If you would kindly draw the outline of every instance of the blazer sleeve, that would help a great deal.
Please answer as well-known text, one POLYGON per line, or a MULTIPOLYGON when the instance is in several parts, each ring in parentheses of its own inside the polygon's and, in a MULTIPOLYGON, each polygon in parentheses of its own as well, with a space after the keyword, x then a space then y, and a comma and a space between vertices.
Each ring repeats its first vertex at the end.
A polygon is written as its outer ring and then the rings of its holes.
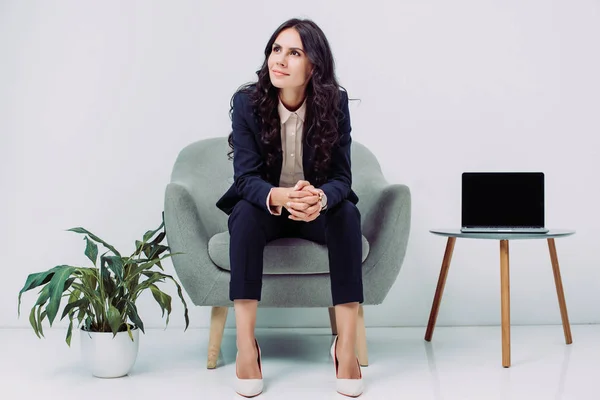
POLYGON ((340 139, 338 143, 332 150, 332 156, 328 181, 319 187, 327 197, 327 207, 324 212, 334 207, 342 201, 347 198, 351 191, 352 180, 351 165, 351 126, 349 109, 348 104, 348 97, 346 92, 340 91, 340 97, 342 116, 338 123, 338 127, 340 134, 340 139))
POLYGON ((261 171, 264 167, 264 161, 260 153, 258 144, 257 142, 258 138, 250 128, 248 122, 248 118, 252 118, 252 112, 250 102, 247 94, 239 92, 234 96, 233 102, 232 123, 233 150, 234 184, 239 195, 244 199, 250 202, 260 208, 268 212, 266 200, 270 191, 274 186, 262 178, 261 171))

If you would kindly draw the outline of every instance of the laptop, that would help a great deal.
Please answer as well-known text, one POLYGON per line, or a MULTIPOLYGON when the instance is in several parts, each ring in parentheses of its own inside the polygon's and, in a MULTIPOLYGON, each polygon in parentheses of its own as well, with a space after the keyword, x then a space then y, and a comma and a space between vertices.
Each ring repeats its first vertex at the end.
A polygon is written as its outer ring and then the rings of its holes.
POLYGON ((462 176, 462 232, 495 233, 545 233, 549 231, 545 226, 544 174, 540 172, 464 172, 462 176))

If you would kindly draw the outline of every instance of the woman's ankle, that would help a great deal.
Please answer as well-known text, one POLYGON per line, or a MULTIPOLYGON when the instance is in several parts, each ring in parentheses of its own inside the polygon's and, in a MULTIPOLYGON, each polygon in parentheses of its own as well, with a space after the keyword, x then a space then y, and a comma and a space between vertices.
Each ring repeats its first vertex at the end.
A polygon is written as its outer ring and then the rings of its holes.
POLYGON ((355 340, 345 340, 345 338, 340 338, 338 335, 338 339, 336 344, 336 348, 338 352, 353 352, 355 348, 355 340))
POLYGON ((256 349, 255 338, 253 337, 245 337, 241 338, 237 338, 236 343, 238 350, 251 350, 256 349))

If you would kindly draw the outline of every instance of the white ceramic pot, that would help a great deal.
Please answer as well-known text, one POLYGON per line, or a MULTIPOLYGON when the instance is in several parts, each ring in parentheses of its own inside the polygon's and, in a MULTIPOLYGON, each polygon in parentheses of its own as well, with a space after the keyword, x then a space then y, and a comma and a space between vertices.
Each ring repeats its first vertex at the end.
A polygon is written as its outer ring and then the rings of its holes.
POLYGON ((80 329, 81 347, 83 361, 86 366, 94 376, 101 378, 115 378, 125 376, 131 369, 135 363, 137 357, 139 346, 139 329, 136 328, 132 329, 133 342, 126 331, 122 332, 118 332, 114 338, 112 332, 91 332, 80 329))

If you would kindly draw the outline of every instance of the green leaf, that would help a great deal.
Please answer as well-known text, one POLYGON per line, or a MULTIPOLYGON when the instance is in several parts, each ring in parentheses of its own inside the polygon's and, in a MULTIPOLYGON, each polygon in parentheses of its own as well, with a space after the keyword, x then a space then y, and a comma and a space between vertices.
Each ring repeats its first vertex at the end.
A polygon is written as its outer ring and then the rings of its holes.
POLYGON ((45 309, 41 314, 39 318, 39 324, 41 325, 43 320, 47 317, 47 313, 45 309))
POLYGON ((66 266, 66 267, 56 272, 49 283, 50 289, 50 298, 49 303, 46 308, 49 322, 51 327, 57 314, 62 296, 65 283, 67 279, 76 269, 75 267, 70 267, 66 266))
POLYGON ((44 335, 42 323, 43 318, 45 315, 46 314, 42 314, 41 311, 42 307, 40 306, 38 306, 37 311, 37 325, 41 336, 43 337, 44 335))
POLYGON ((128 335, 133 343, 134 340, 131 329, 130 324, 126 324, 128 335))
POLYGON ((151 285, 155 283, 164 281, 164 278, 158 272, 154 271, 146 271, 142 273, 149 278, 140 283, 134 288, 133 293, 135 298, 144 290, 148 289, 151 285))
POLYGON ((31 310, 29 317, 29 321, 35 333, 38 337, 39 338, 41 338, 39 333, 36 319, 36 315, 35 310, 36 312, 36 306, 34 306, 31 310))
POLYGON ((51 279, 56 271, 58 271, 65 267, 64 265, 60 265, 53 268, 47 271, 38 273, 30 274, 27 279, 25 284, 19 293, 18 298, 18 315, 20 316, 21 297, 23 293, 44 284, 48 283, 51 279))
POLYGON ((110 274, 109 269, 105 265, 107 262, 105 257, 102 257, 102 262, 101 275, 104 293, 107 299, 112 296, 114 292, 116 285, 113 279, 110 274))
POLYGON ((108 310, 108 322, 114 337, 115 337, 122 323, 121 316, 120 312, 112 305, 111 304, 108 310))
POLYGON ((92 320, 90 316, 87 316, 84 322, 84 326, 85 330, 89 331, 91 330, 92 320))
POLYGON ((148 259, 154 259, 164 252, 169 250, 169 246, 159 245, 153 245, 148 251, 146 255, 147 255, 148 259))
POLYGON ((96 265, 98 253, 98 247, 87 235, 85 238, 86 241, 86 245, 85 254, 91 262, 92 260, 93 265, 96 265))
POLYGON ((83 284, 78 283, 74 283, 72 286, 77 290, 81 292, 86 298, 92 302, 99 300, 95 293, 96 293, 95 289, 91 288, 90 287, 83 284))
POLYGON ((100 296, 98 291, 90 288, 84 285, 75 282, 72 286, 76 289, 80 290, 84 295, 90 302, 95 314, 93 316, 97 315, 99 316, 103 313, 104 307, 103 299, 100 296))
POLYGON ((37 306, 42 306, 49 299, 50 295, 50 290, 49 292, 50 287, 49 285, 45 285, 39 293, 39 296, 35 304, 37 306))
POLYGON ((112 271, 118 279, 118 283, 123 281, 123 261, 121 257, 113 256, 102 256, 103 266, 106 265, 108 269, 112 271))
POLYGON ((81 227, 75 227, 77 228, 73 228, 66 230, 68 231, 77 232, 75 233, 85 234, 89 235, 90 238, 98 243, 100 243, 110 250, 116 255, 120 257, 121 257, 121 255, 114 247, 98 237, 85 229, 81 227))
POLYGON ((127 305, 127 314, 130 319, 136 327, 138 327, 145 334, 143 322, 141 320, 138 314, 137 309, 134 303, 128 300, 127 305))
POLYGON ((81 295, 81 291, 77 289, 76 289, 72 291, 69 297, 68 303, 70 303, 74 302, 79 299, 79 298, 81 295))
POLYGON ((130 296, 125 287, 123 286, 119 286, 112 297, 109 299, 110 303, 114 305, 121 313, 123 309, 124 311, 124 304, 123 299, 130 297, 130 296))
MULTIPOLYGON (((151 242, 141 241, 136 240, 135 245, 136 245, 136 249, 133 255, 134 256, 141 254, 142 252, 150 258, 152 258, 157 255, 169 249, 169 247, 160 245, 160 244, 164 239, 166 235, 164 231, 163 231, 153 240, 151 242), (161 251, 159 252, 154 248, 160 246, 161 251), (151 256, 149 255, 154 254, 151 256)), ((153 233, 151 230, 147 233, 153 233)))
POLYGON ((148 242, 149 239, 157 232, 161 229, 162 229, 164 225, 164 221, 157 229, 152 231, 148 231, 144 234, 143 239, 144 242, 148 242))
POLYGON ((134 256, 140 253, 142 248, 145 244, 144 242, 137 240, 135 242, 136 249, 133 255, 134 256))
POLYGON ((128 265, 135 265, 144 263, 150 261, 149 259, 145 258, 133 258, 129 257, 127 258, 125 263, 128 265))
POLYGON ((144 246, 143 251, 144 255, 150 260, 154 259, 157 252, 157 247, 161 245, 154 245, 146 244, 148 245, 144 246))
POLYGON ((161 243, 164 238, 165 238, 166 234, 167 233, 163 231, 151 242, 149 243, 155 245, 161 243))
POLYGON ((79 312, 77 316, 78 324, 78 326, 80 326, 82 322, 84 317, 85 317, 88 310, 87 308, 80 307, 79 312))
POLYGON ((146 263, 139 265, 129 273, 129 281, 133 280, 132 279, 137 277, 137 275, 141 274, 143 271, 148 270, 154 265, 158 265, 160 261, 173 256, 174 255, 179 254, 181 253, 171 253, 173 254, 168 254, 161 257, 162 258, 152 260, 146 263))
POLYGON ((78 268, 77 271, 80 275, 81 273, 80 279, 84 285, 92 290, 96 289, 97 281, 97 275, 99 270, 96 268, 78 268))
POLYGON ((150 287, 153 296, 160 306, 162 311, 162 317, 164 317, 165 309, 167 312, 167 317, 166 324, 168 325, 169 320, 169 316, 172 310, 171 306, 171 302, 172 298, 167 294, 161 291, 156 285, 152 284, 150 287))
POLYGON ((63 292, 66 292, 70 287, 72 285, 76 278, 69 278, 65 283, 63 288, 63 292))
POLYGON ((67 332, 66 337, 66 342, 69 347, 70 347, 71 342, 73 325, 73 321, 71 319, 70 321, 67 332))
MULTIPOLYGON (((181 287, 175 279, 171 276, 163 273, 157 272, 151 272, 154 274, 158 274, 164 278, 168 278, 169 279, 176 285, 177 289, 178 295, 184 306, 184 317, 186 322, 186 326, 185 329, 186 331, 189 325, 189 315, 187 305, 183 296, 182 289, 181 287)), ((148 276, 152 273, 147 272, 143 272, 144 275, 148 276)))
POLYGON ((88 299, 84 297, 84 298, 68 303, 65 307, 62 315, 60 319, 62 320, 68 314, 73 310, 77 308, 78 309, 83 309, 85 310, 89 305, 89 299, 88 299))

